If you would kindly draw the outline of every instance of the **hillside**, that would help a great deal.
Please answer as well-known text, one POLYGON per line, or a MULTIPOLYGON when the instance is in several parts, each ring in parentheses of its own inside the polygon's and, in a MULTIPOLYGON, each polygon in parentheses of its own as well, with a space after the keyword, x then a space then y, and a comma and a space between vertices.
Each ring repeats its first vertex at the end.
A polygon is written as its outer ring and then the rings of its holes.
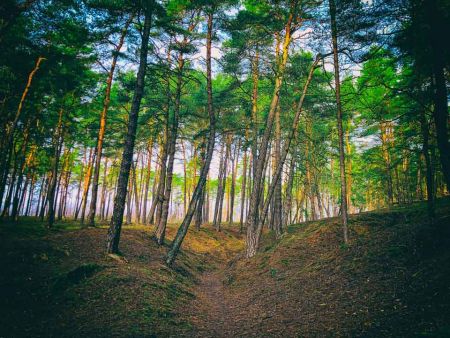
MULTIPOLYGON (((426 221, 425 205, 417 205, 355 215, 350 220, 351 241, 346 247, 342 243, 338 219, 330 219, 290 226, 279 242, 267 232, 259 254, 253 260, 242 259, 243 240, 236 226, 227 226, 218 234, 208 225, 198 231, 190 230, 175 268, 171 270, 161 263, 167 247, 159 247, 150 239, 151 229, 141 226, 125 226, 121 246, 124 258, 104 256, 106 228, 81 228, 75 223, 60 223, 50 232, 41 223, 32 219, 23 219, 17 224, 1 224, 0 273, 0 337, 105 337, 109 336, 132 337, 198 336, 202 337, 263 336, 284 337, 306 336, 389 336, 393 337, 430 336, 444 337, 450 335, 450 202, 440 199, 437 220, 432 227, 426 221)), ((171 225, 168 231, 168 240, 173 238, 176 227, 171 225)))

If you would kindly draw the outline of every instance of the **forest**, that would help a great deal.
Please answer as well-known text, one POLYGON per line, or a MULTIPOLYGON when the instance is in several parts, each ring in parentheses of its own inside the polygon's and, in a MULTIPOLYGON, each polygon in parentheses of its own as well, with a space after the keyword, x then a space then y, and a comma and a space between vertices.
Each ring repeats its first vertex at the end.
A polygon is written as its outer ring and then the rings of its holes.
POLYGON ((0 337, 170 337, 295 337, 328 336, 359 337, 450 337, 450 168, 449 113, 450 45, 445 42, 450 28, 450 0, 3 0, 0 5, 0 180, 0 267, 4 274, 0 279, 0 337))

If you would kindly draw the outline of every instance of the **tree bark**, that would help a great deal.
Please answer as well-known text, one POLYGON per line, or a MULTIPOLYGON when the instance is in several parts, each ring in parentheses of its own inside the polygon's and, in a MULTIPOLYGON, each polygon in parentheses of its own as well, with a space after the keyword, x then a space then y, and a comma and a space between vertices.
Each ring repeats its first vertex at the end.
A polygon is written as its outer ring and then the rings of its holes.
POLYGON ((207 94, 207 108, 210 124, 206 158, 201 170, 199 179, 189 204, 188 210, 182 222, 172 243, 172 245, 167 255, 166 262, 167 265, 172 265, 178 253, 184 238, 186 235, 204 186, 207 178, 214 150, 215 140, 215 115, 213 107, 211 59, 211 47, 213 31, 213 9, 208 13, 207 24, 206 51, 206 60, 207 94))
POLYGON ((419 119, 421 127, 423 145, 422 146, 422 152, 425 160, 426 170, 426 180, 427 202, 427 206, 428 216, 432 222, 435 216, 434 193, 434 182, 433 175, 434 177, 433 169, 430 157, 429 148, 429 126, 424 112, 422 111, 420 114, 419 119))
MULTIPOLYGON (((166 178, 165 189, 163 199, 161 216, 157 225, 155 236, 158 244, 161 245, 164 243, 166 229, 169 211, 169 205, 171 197, 173 174, 174 163, 176 148, 176 142, 178 133, 179 115, 181 104, 181 94, 183 82, 183 72, 185 61, 182 53, 180 52, 178 56, 178 64, 177 81, 175 99, 175 104, 172 118, 170 122, 170 129, 168 143, 168 158, 166 178)), ((187 45, 187 37, 183 41, 183 45, 187 45)))
POLYGON ((84 186, 82 198, 80 207, 81 209, 81 213, 80 220, 81 224, 84 224, 85 219, 85 215, 90 184, 91 184, 92 174, 93 163, 94 163, 96 155, 96 150, 95 148, 92 152, 92 148, 91 147, 88 166, 84 182, 84 186))
POLYGON ((258 207, 260 203, 261 191, 263 190, 262 183, 262 177, 265 164, 268 146, 274 118, 275 111, 278 105, 279 98, 284 72, 288 57, 288 51, 291 40, 291 26, 293 18, 293 13, 290 13, 288 20, 285 26, 285 36, 283 46, 282 60, 278 62, 277 71, 275 78, 275 85, 264 132, 262 137, 257 160, 254 160, 254 172, 252 193, 250 199, 250 204, 247 222, 246 251, 246 257, 253 257, 256 253, 258 245, 258 239, 259 209, 258 207))
POLYGON ((329 0, 330 17, 332 38, 333 56, 335 84, 335 91, 337 110, 337 123, 338 127, 339 149, 340 173, 341 197, 341 213, 344 243, 348 243, 348 232, 347 225, 348 221, 347 198, 347 188, 345 166, 345 154, 342 118, 342 110, 340 90, 339 62, 338 55, 337 29, 336 20, 336 9, 335 0, 329 0))
POLYGON ((286 185, 285 202, 283 209, 284 210, 283 225, 286 226, 292 223, 292 193, 295 171, 295 152, 293 152, 291 157, 289 169, 289 175, 288 180, 286 185))
POLYGON ((244 216, 245 210, 246 191, 247 181, 247 150, 245 150, 243 158, 242 180, 241 189, 241 200, 240 221, 240 225, 239 229, 241 234, 243 231, 244 216))
POLYGON ((432 74, 434 95, 433 96, 434 105, 433 114, 435 124, 437 144, 440 155, 440 160, 445 181, 448 191, 450 191, 450 147, 448 131, 449 120, 448 113, 448 108, 447 87, 445 73, 445 56, 441 47, 442 27, 446 27, 444 23, 446 19, 438 7, 438 0, 430 0, 425 6, 428 11, 430 29, 431 54, 432 74))
MULTIPOLYGON (((125 141, 117 187, 117 193, 115 197, 113 215, 108 232, 107 241, 107 253, 119 254, 119 244, 124 211, 127 188, 135 142, 138 118, 141 101, 143 96, 145 75, 147 66, 147 57, 152 13, 150 8, 144 8, 145 14, 145 18, 142 36, 140 55, 139 67, 136 80, 136 84, 132 104, 129 115, 127 133, 125 141)), ((154 2, 150 1, 146 4, 151 7, 154 2)))
POLYGON ((49 205, 48 220, 47 225, 50 229, 53 226, 55 218, 55 204, 54 206, 56 183, 57 185, 57 179, 59 160, 62 148, 63 140, 63 124, 62 119, 64 110, 61 107, 59 114, 57 128, 55 133, 53 166, 52 167, 52 173, 51 182, 49 188, 48 196, 47 200, 49 205))
MULTIPOLYGON (((318 63, 321 59, 321 55, 318 55, 312 65, 309 72, 308 76, 306 80, 300 100, 297 106, 297 109, 289 135, 286 140, 281 154, 280 161, 277 165, 273 179, 269 187, 268 191, 268 195, 264 205, 262 213, 260 217, 261 219, 265 219, 267 214, 270 203, 270 201, 275 190, 276 185, 281 178, 282 169, 285 161, 289 152, 290 146, 296 135, 304 102, 308 88, 313 76, 314 71, 317 67, 318 63)), ((262 232, 262 221, 258 225, 256 237, 256 246, 259 243, 262 232)), ((256 253, 257 246, 254 252, 256 253)))
POLYGON ((102 111, 100 115, 100 126, 97 139, 97 146, 93 177, 90 207, 88 225, 93 227, 95 224, 95 218, 97 202, 98 186, 99 185, 100 169, 102 155, 103 143, 106 129, 107 117, 107 113, 109 108, 112 83, 119 53, 124 43, 128 28, 132 20, 134 15, 131 15, 122 31, 119 41, 114 51, 111 65, 106 84, 105 97, 102 111))
POLYGON ((33 78, 38 70, 42 61, 47 59, 43 57, 38 57, 34 68, 30 73, 28 77, 27 83, 23 92, 13 121, 9 130, 6 134, 6 138, 5 147, 2 151, 2 153, 7 155, 3 158, 2 157, 0 172, 0 207, 2 202, 5 189, 7 176, 10 164, 14 134, 19 120, 25 100, 31 86, 33 78))
POLYGON ((239 157, 240 140, 235 147, 235 149, 234 154, 231 160, 232 173, 231 177, 230 196, 230 204, 228 220, 230 225, 233 223, 234 213, 235 190, 236 183, 237 169, 237 165, 239 157))
POLYGON ((143 196, 142 217, 142 222, 143 224, 147 224, 147 212, 148 196, 150 183, 151 175, 152 164, 153 146, 153 139, 149 141, 147 152, 148 152, 147 166, 147 170, 145 179, 145 183, 143 196))

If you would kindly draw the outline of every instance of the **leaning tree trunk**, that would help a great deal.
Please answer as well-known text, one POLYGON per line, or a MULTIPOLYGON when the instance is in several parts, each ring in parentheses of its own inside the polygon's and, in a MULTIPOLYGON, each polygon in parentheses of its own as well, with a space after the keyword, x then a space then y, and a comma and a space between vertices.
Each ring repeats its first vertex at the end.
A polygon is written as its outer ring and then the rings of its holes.
POLYGON ((284 72, 288 57, 288 51, 291 40, 291 26, 293 18, 293 13, 290 13, 288 21, 285 27, 285 37, 283 47, 282 60, 278 62, 277 73, 275 79, 275 83, 274 90, 266 122, 266 127, 263 134, 259 148, 258 156, 256 160, 254 160, 254 172, 252 193, 250 197, 250 203, 247 221, 246 252, 246 257, 253 257, 256 253, 258 245, 258 234, 257 234, 259 222, 259 206, 263 188, 262 183, 263 170, 264 170, 267 152, 274 119, 275 112, 278 105, 281 86, 282 84, 284 72))
MULTIPOLYGON (((290 146, 296 135, 299 123, 303 105, 309 85, 312 79, 314 71, 318 64, 321 58, 319 54, 311 67, 305 84, 303 90, 300 100, 298 104, 297 109, 289 135, 285 143, 280 157, 280 161, 277 165, 273 179, 269 187, 268 195, 264 205, 262 213, 259 217, 264 220, 267 214, 271 199, 275 190, 276 185, 281 178, 282 169, 285 161, 289 152, 290 146)), ((262 232, 262 221, 258 225, 256 237, 256 243, 258 244, 260 240, 262 232)), ((256 246, 255 250, 258 248, 256 246)))
MULTIPOLYGON (((127 191, 127 187, 133 155, 137 126, 139 110, 144 91, 144 84, 147 62, 148 47, 152 13, 150 8, 145 8, 145 18, 141 44, 139 68, 137 75, 134 95, 129 115, 127 132, 125 141, 117 187, 117 192, 115 197, 113 214, 107 237, 107 253, 112 253, 117 254, 119 251, 119 244, 127 191)), ((151 5, 151 1, 146 4, 151 5)))
POLYGON ((161 211, 161 216, 159 219, 155 233, 155 237, 159 246, 164 243, 166 228, 168 219, 170 198, 171 198, 174 163, 176 148, 176 143, 178 131, 178 124, 181 101, 181 93, 183 82, 183 74, 184 62, 183 55, 181 52, 178 57, 178 66, 177 81, 175 101, 175 105, 171 123, 170 124, 170 129, 168 143, 168 158, 165 189, 161 211))
POLYGON ((207 94, 207 109, 209 117, 210 126, 209 127, 209 133, 206 157, 200 173, 200 176, 192 197, 190 201, 186 215, 182 222, 172 243, 172 245, 167 255, 166 264, 170 266, 174 261, 179 251, 184 238, 186 235, 194 214, 208 175, 209 170, 214 150, 215 140, 215 115, 213 107, 212 85, 211 62, 211 47, 213 31, 213 13, 212 11, 208 13, 207 26, 206 49, 206 60, 207 94))

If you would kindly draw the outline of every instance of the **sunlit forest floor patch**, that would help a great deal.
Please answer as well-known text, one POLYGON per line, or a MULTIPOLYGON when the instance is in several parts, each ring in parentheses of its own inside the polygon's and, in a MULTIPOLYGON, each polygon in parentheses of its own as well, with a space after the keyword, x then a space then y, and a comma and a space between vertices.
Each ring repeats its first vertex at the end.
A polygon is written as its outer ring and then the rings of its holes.
MULTIPOLYGON (((104 255, 106 227, 84 228, 73 222, 58 223, 53 230, 47 230, 42 223, 33 219, 21 219, 17 224, 5 223, 0 226, 2 245, 0 249, 0 290, 1 294, 0 333, 1 337, 38 336, 87 336, 91 337, 176 336, 228 337, 237 336, 405 336, 447 336, 450 332, 450 204, 448 200, 439 200, 435 224, 426 221, 426 207, 421 204, 355 215, 350 218, 350 243, 342 245, 339 219, 329 219, 290 226, 279 242, 272 233, 266 233, 258 256, 248 260, 242 259, 243 239, 236 225, 226 227, 219 233, 207 224, 200 231, 190 230, 176 265, 171 270, 162 263, 169 246, 158 247, 151 237, 151 227, 129 226, 124 228, 121 247, 122 257, 112 257, 104 255)), ((168 242, 173 238, 177 226, 171 225, 168 230, 168 242)))

